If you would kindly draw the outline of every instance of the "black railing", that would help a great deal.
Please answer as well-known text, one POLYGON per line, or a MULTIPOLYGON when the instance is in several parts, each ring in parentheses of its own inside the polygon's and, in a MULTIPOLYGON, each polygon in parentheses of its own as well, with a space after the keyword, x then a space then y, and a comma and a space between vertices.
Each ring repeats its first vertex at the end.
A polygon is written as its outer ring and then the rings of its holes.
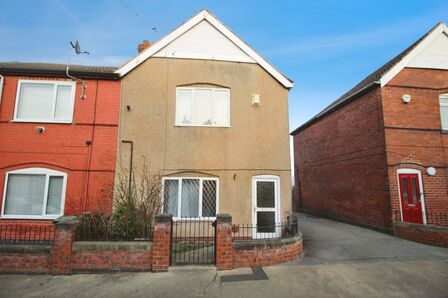
MULTIPOLYGON (((426 211, 425 214, 426 220, 426 224, 430 225, 443 226, 448 226, 448 213, 440 212, 430 212, 426 211)), ((401 211, 399 210, 395 210, 394 212, 394 216, 393 220, 395 221, 402 222, 401 211)), ((423 219, 423 214, 422 216, 422 221, 423 219)), ((412 221, 408 221, 411 222, 412 224, 412 221)))
POLYGON ((4 224, 0 225, 0 243, 3 244, 52 244, 54 237, 54 225, 44 225, 22 224, 18 224, 4 224))
POLYGON ((232 224, 232 235, 234 240, 264 239, 290 238, 298 234, 298 221, 296 217, 290 214, 285 222, 277 223, 270 225, 263 225, 241 224, 232 224))
POLYGON ((85 214, 79 217, 79 224, 76 233, 76 241, 147 241, 152 240, 152 226, 150 222, 144 223, 133 222, 128 224, 121 223, 119 227, 113 224, 110 215, 96 214, 85 214))

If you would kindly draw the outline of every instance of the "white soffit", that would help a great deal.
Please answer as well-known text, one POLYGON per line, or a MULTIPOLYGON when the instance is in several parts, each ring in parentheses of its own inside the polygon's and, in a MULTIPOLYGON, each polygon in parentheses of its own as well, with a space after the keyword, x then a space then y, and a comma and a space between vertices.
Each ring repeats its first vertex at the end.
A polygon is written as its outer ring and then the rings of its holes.
POLYGON ((225 36, 215 28, 206 20, 202 20, 202 21, 152 56, 155 57, 186 58, 199 59, 230 61, 256 63, 255 60, 244 52, 225 36))
POLYGON ((412 67, 434 69, 448 69, 448 38, 447 40, 448 32, 448 27, 443 23, 441 23, 409 53, 398 63, 382 76, 381 80, 380 80, 382 88, 405 67, 412 67))
POLYGON ((123 76, 152 56, 159 57, 166 57, 187 58, 202 59, 207 59, 245 62, 258 64, 263 68, 286 88, 292 88, 295 84, 287 78, 270 64, 225 26, 216 18, 205 10, 203 10, 157 42, 145 50, 121 67, 115 72, 123 76), (208 44, 204 45, 206 37, 200 35, 205 33, 212 41, 220 41, 217 45, 208 44), (187 42, 188 35, 190 37, 187 42))

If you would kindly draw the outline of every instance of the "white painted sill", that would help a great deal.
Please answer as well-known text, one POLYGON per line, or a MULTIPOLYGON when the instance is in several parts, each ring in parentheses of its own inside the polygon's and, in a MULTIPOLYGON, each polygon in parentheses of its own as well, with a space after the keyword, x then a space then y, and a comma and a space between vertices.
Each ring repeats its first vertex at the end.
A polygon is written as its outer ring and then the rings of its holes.
POLYGON ((1 215, 0 218, 3 219, 24 219, 43 220, 53 220, 58 218, 62 216, 61 214, 57 215, 1 215))
POLYGON ((34 120, 19 119, 15 119, 10 121, 13 123, 39 123, 56 124, 71 124, 74 122, 71 120, 34 120))
POLYGON ((176 124, 173 126, 178 127, 197 127, 214 128, 231 128, 231 125, 226 126, 210 125, 197 125, 181 124, 176 124))

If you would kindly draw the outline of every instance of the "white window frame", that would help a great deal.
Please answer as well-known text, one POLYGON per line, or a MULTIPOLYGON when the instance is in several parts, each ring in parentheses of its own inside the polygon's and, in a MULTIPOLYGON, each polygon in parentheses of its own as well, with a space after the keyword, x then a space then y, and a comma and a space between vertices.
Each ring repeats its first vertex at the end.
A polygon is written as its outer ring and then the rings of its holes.
POLYGON ((441 126, 442 131, 447 132, 448 132, 448 127, 444 127, 443 125, 442 112, 442 107, 448 107, 448 103, 442 103, 442 99, 448 100, 448 93, 444 94, 440 94, 439 97, 439 108, 440 112, 441 126))
POLYGON ((231 93, 229 88, 219 88, 197 87, 177 87, 176 90, 176 96, 175 119, 175 126, 181 126, 186 127, 190 126, 195 127, 231 127, 231 93), (178 116, 178 108, 177 110, 179 97, 178 96, 179 90, 192 90, 192 98, 193 100, 191 108, 191 112, 192 122, 193 122, 193 109, 195 94, 195 90, 212 90, 213 97, 212 102, 212 114, 213 116, 214 108, 214 95, 215 90, 219 90, 220 91, 224 90, 228 92, 229 98, 229 106, 227 123, 226 125, 210 124, 212 125, 194 124, 192 123, 188 124, 178 122, 179 117, 178 116))
POLYGON ((13 122, 23 122, 46 123, 72 123, 73 119, 73 115, 76 89, 76 82, 66 81, 41 80, 19 80, 18 83, 15 102, 14 117, 13 122), (53 108, 52 112, 53 118, 51 119, 23 119, 17 117, 20 97, 21 93, 21 87, 23 83, 54 85, 53 96, 53 108), (68 119, 62 119, 54 118, 55 109, 56 105, 56 98, 58 86, 71 86, 70 105, 69 110, 70 108, 69 115, 70 115, 68 119))
POLYGON ((6 173, 4 187, 2 205, 1 218, 10 219, 56 219, 64 214, 65 201, 66 193, 67 177, 67 173, 53 170, 45 168, 28 168, 18 170, 10 171, 6 173), (42 215, 12 215, 4 214, 5 210, 6 198, 9 174, 18 175, 46 175, 45 186, 44 199, 42 209, 42 215), (63 177, 62 191, 61 206, 59 214, 53 214, 49 215, 45 214, 47 206, 48 193, 49 183, 49 178, 52 176, 63 177))
MULTIPOLYGON (((165 192, 164 189, 166 180, 178 180, 178 200, 177 215, 173 215, 173 220, 212 220, 216 219, 216 216, 210 217, 202 217, 202 204, 203 198, 202 194, 203 188, 203 180, 211 180, 216 181, 216 215, 219 211, 219 178, 209 177, 164 177, 162 180, 162 209, 164 206, 164 196, 165 192), (191 179, 196 179, 200 180, 199 187, 199 204, 198 209, 199 207, 198 217, 181 217, 181 206, 182 184, 182 180, 186 180, 191 179)), ((165 210, 162 211, 165 212, 165 210)))
POLYGON ((422 213, 423 220, 423 224, 426 225, 427 223, 426 214, 425 199, 423 186, 422 175, 420 170, 406 168, 402 168, 397 170, 396 179, 397 177, 398 195, 399 202, 401 219, 403 222, 403 211, 400 188, 400 180, 399 175, 402 174, 417 174, 420 190, 420 197, 422 213))

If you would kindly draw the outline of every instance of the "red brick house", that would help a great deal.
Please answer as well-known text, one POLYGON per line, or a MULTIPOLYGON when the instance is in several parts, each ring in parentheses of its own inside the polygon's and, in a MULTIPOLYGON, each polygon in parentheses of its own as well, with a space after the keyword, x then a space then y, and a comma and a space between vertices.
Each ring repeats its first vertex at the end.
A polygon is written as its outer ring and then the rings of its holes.
POLYGON ((308 213, 316 214, 363 225, 388 232, 392 231, 394 220, 427 225, 448 225, 448 35, 448 27, 443 23, 439 23, 423 37, 397 56, 375 71, 313 118, 293 131, 294 143, 295 178, 294 202, 298 209, 308 213))
POLYGON ((120 82, 114 67, 70 66, 69 75, 76 77, 76 81, 66 76, 66 65, 33 63, 1 62, 0 69, 0 224, 5 224, 18 220, 28 223, 32 222, 46 223, 62 215, 72 215, 97 209, 110 212, 112 207, 111 189, 114 180, 117 140, 120 91, 120 82))

